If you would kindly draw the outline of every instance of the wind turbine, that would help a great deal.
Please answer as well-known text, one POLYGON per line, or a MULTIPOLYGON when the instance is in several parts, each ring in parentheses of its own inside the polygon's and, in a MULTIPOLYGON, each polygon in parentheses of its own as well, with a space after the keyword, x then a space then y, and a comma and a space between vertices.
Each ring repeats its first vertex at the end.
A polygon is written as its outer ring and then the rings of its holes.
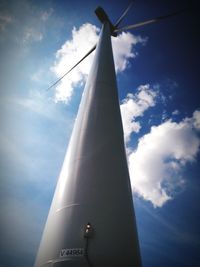
POLYGON ((111 43, 111 36, 116 36, 121 30, 134 28, 159 21, 176 14, 175 13, 121 28, 118 27, 132 5, 132 2, 113 26, 108 16, 102 8, 98 7, 95 12, 102 24, 101 34, 98 43, 74 66, 50 87, 55 85, 85 58, 96 49, 95 57, 84 91, 76 120, 55 192, 36 259, 35 267, 118 267, 141 267, 141 260, 136 225, 131 188, 127 164, 118 96, 116 78, 111 43))

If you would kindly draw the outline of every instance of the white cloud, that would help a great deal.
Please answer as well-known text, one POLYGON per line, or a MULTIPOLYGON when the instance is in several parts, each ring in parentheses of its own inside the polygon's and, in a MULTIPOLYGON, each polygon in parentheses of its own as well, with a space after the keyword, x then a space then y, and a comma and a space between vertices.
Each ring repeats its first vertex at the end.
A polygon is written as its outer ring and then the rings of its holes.
POLYGON ((194 127, 198 130, 200 130, 200 111, 198 110, 196 110, 193 114, 193 123, 194 127))
POLYGON ((129 59, 134 58, 138 55, 134 48, 135 45, 141 43, 142 45, 146 44, 147 40, 147 38, 143 38, 139 36, 135 36, 132 34, 128 32, 123 32, 116 38, 117 37, 112 37, 112 43, 114 58, 115 64, 115 68, 116 72, 121 72, 125 70, 128 66, 129 62, 129 59))
POLYGON ((33 27, 27 27, 24 32, 23 42, 25 43, 30 42, 38 42, 42 41, 43 37, 43 35, 40 31, 33 27))
POLYGON ((158 126, 153 126, 150 132, 139 139, 138 146, 136 150, 129 154, 129 168, 132 186, 133 190, 146 200, 150 201, 156 207, 160 207, 169 200, 173 198, 173 195, 176 189, 182 187, 185 181, 181 176, 181 172, 182 168, 186 163, 194 161, 199 150, 200 140, 196 132, 200 125, 199 123, 200 111, 195 111, 192 118, 187 118, 179 123, 173 122, 171 119, 158 126))
MULTIPOLYGON (((93 25, 88 23, 82 25, 79 29, 73 28, 72 33, 72 39, 65 42, 62 46, 56 53, 56 59, 54 65, 51 69, 56 75, 58 77, 60 77, 75 64, 96 44, 98 40, 98 36, 100 29, 93 25)), ((84 60, 84 61, 62 80, 56 88, 56 95, 55 97, 56 101, 62 101, 68 103, 71 98, 73 93, 74 87, 84 82, 89 72, 94 55, 93 53, 84 60)), ((143 39, 139 36, 136 37, 129 33, 123 33, 116 38, 112 38, 116 71, 120 72, 124 70, 128 66, 129 58, 133 58, 138 54, 133 50, 133 46, 139 43, 145 44, 146 40, 147 39, 143 39)))
POLYGON ((41 20, 45 22, 46 21, 48 20, 53 13, 54 12, 53 8, 51 8, 47 11, 43 11, 41 14, 41 20))
POLYGON ((172 113, 172 115, 179 115, 180 113, 180 111, 176 109, 176 111, 175 109, 172 113))
POLYGON ((30 79, 35 82, 40 82, 43 78, 45 74, 45 71, 41 69, 38 69, 35 73, 31 74, 30 79))
POLYGON ((162 115, 162 122, 166 121, 168 119, 168 115, 167 110, 163 110, 162 115))
MULTIPOLYGON (((30 90, 29 95, 26 97, 9 97, 8 99, 4 98, 5 103, 6 103, 13 106, 17 108, 19 107, 22 112, 27 114, 28 112, 32 112, 39 115, 39 116, 44 117, 49 120, 65 123, 67 119, 66 116, 62 115, 56 107, 55 103, 52 98, 47 98, 46 94, 35 90, 30 90)), ((69 127, 69 121, 67 121, 68 125, 69 127)), ((71 117, 73 117, 72 114, 71 117)))
POLYGON ((13 20, 13 19, 10 15, 6 15, 0 14, 0 32, 5 30, 6 26, 12 22, 13 20))
POLYGON ((145 84, 147 85, 142 85, 138 87, 137 92, 135 95, 129 93, 120 106, 122 118, 124 134, 125 142, 129 142, 132 133, 134 132, 138 133, 141 127, 140 123, 134 120, 137 118, 143 116, 144 112, 150 107, 153 107, 155 104, 157 93, 154 89, 150 88, 150 84, 145 84))
MULTIPOLYGON (((56 53, 56 60, 53 67, 50 69, 56 74, 57 78, 61 76, 82 58, 91 48, 97 42, 98 38, 99 29, 95 26, 88 23, 81 26, 78 30, 74 27, 72 31, 72 39, 65 42, 62 46, 56 53)), ((56 88, 56 95, 55 97, 56 101, 63 101, 67 103, 69 102, 73 93, 74 87, 85 80, 86 75, 89 73, 89 69, 93 58, 93 54, 89 56, 66 77, 62 80, 56 88)))

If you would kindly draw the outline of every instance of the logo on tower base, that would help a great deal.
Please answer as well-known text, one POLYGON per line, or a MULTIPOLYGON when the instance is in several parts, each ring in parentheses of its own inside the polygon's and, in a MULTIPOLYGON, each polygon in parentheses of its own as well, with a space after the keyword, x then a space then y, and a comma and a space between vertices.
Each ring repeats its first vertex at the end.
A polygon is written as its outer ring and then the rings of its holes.
POLYGON ((61 249, 59 257, 63 258, 64 257, 77 257, 77 256, 79 257, 84 255, 84 249, 82 248, 67 248, 65 249, 61 249))

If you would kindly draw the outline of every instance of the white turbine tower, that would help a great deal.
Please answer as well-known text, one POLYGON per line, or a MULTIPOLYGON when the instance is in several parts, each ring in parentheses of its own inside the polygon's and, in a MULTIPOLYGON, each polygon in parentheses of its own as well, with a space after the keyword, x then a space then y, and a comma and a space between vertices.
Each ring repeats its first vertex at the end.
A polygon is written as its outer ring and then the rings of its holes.
MULTIPOLYGON (((91 49, 70 71, 96 48, 96 54, 84 91, 69 145, 58 182, 43 234, 36 261, 34 267, 141 267, 141 263, 132 195, 124 145, 123 132, 118 97, 116 80, 111 43, 111 35, 116 36, 116 32, 121 30, 117 27, 130 8, 129 6, 114 26, 102 8, 97 8, 95 12, 102 23, 102 28, 98 44, 91 49)), ((154 22, 172 15, 172 14, 129 26, 130 29, 154 22)), ((52 85, 53 86, 66 75, 69 71, 52 85)))

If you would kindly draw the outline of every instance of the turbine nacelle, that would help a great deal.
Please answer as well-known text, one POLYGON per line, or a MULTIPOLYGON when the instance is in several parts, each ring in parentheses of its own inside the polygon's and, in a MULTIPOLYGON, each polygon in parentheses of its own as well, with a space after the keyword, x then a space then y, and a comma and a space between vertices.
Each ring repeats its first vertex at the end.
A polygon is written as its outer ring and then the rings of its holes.
MULTIPOLYGON (((116 37, 118 33, 126 30, 130 30, 138 28, 149 24, 156 23, 168 18, 179 14, 186 10, 187 9, 185 9, 175 12, 162 16, 157 17, 149 20, 144 21, 130 25, 121 27, 118 27, 132 6, 133 2, 132 0, 131 2, 124 12, 122 14, 115 24, 112 23, 104 9, 101 7, 97 7, 95 11, 96 14, 101 23, 104 24, 108 22, 110 26, 110 34, 115 37, 116 37)), ((69 73, 77 66, 88 56, 96 49, 96 43, 88 52, 85 56, 84 56, 70 69, 65 73, 50 86, 47 90, 51 89, 53 87, 57 84, 69 73)))
POLYGON ((108 16, 102 7, 101 8, 100 6, 96 8, 95 13, 102 24, 105 24, 103 23, 108 22, 110 26, 111 35, 115 37, 117 36, 117 33, 115 32, 116 28, 111 22, 108 16))

